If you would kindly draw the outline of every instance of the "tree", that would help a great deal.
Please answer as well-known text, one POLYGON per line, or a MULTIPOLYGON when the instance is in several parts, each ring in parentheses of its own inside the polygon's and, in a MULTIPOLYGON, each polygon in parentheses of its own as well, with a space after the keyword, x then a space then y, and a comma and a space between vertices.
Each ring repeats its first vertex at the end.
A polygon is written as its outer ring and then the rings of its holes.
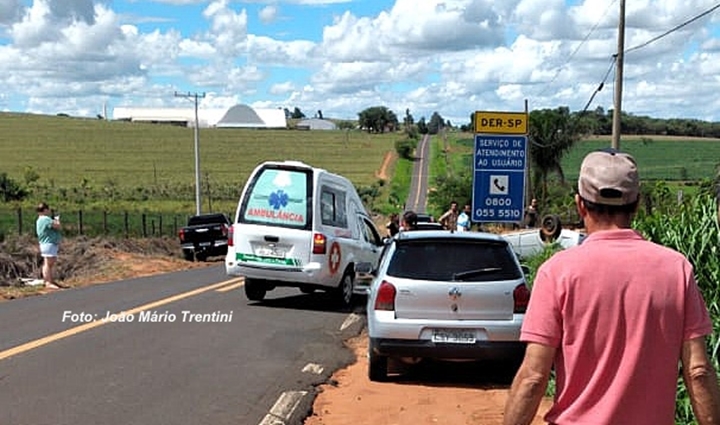
POLYGON ((3 202, 20 201, 26 198, 29 193, 24 189, 14 180, 9 177, 4 171, 3 173, 0 173, 0 198, 3 202))
POLYGON ((421 117, 421 119, 419 120, 417 125, 419 133, 424 135, 429 133, 428 127, 426 123, 425 117, 421 117))
POLYGON ((437 134, 445 127, 445 122, 438 112, 434 112, 427 127, 428 127, 428 134, 437 134))
POLYGON ((383 106, 375 106, 364 110, 358 114, 359 122, 360 127, 371 133, 383 133, 386 131, 395 131, 398 125, 398 119, 394 112, 383 106))
POLYGON ((295 107, 291 115, 291 118, 294 119, 302 119, 306 117, 304 113, 297 107, 295 107))
POLYGON ((561 107, 553 110, 547 109, 532 111, 529 115, 529 145, 530 159, 533 166, 533 187, 535 192, 541 192, 541 205, 546 198, 548 190, 547 181, 550 174, 556 173, 564 184, 564 173, 561 166, 562 158, 580 138, 572 116, 567 107, 561 107))

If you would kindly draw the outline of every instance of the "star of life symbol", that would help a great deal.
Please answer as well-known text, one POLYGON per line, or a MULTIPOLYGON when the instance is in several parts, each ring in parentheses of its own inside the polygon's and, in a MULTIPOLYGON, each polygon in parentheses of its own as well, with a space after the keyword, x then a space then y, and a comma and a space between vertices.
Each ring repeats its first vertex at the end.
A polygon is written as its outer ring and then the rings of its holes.
POLYGON ((340 265, 341 259, 341 252, 339 244, 337 242, 333 242, 330 251, 328 261, 330 269, 330 274, 335 274, 338 270, 340 265))

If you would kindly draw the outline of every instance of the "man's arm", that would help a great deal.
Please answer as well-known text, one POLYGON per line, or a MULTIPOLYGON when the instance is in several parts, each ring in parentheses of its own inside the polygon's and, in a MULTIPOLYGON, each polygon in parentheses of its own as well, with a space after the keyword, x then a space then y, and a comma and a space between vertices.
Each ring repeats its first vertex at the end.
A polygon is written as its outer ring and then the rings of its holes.
POLYGON ((689 393, 694 414, 699 425, 715 425, 720 424, 720 389, 716 373, 707 355, 707 350, 704 336, 684 341, 681 356, 683 376, 684 381, 689 393))
POLYGON ((554 347, 533 343, 528 343, 524 359, 513 381, 508 399, 505 406, 504 415, 504 425, 529 425, 534 418, 543 397, 545 393, 556 351, 554 347))

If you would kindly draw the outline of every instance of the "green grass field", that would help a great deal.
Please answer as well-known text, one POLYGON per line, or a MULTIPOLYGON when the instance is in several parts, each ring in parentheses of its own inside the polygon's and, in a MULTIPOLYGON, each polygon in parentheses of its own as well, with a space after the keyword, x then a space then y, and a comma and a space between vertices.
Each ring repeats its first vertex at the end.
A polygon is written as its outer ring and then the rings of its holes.
MULTIPOLYGON (((633 137, 629 136, 621 138, 620 149, 633 155, 638 163, 641 180, 687 181, 695 181, 705 179, 711 179, 717 174, 717 168, 720 163, 720 140, 716 139, 682 138, 674 138, 663 136, 656 136, 633 137)), ((573 180, 577 179, 582 158, 590 151, 610 147, 610 138, 597 138, 590 140, 583 140, 570 151, 563 160, 562 165, 567 178, 573 180)))
MULTIPOLYGON (((0 173, 6 173, 9 178, 32 190, 31 195, 22 203, 0 203, 0 231, 13 231, 19 227, 28 228, 34 221, 33 205, 42 200, 47 201, 66 218, 76 220, 79 211, 83 209, 88 226, 98 228, 104 210, 112 213, 110 227, 121 227, 123 222, 114 215, 130 212, 130 222, 138 221, 142 213, 166 215, 164 229, 177 216, 182 218, 195 212, 195 180, 194 129, 176 126, 8 113, 0 113, 0 173), (20 225, 16 210, 22 207, 25 224, 20 225), (36 175, 38 181, 30 182, 26 177, 36 175)), ((358 131, 309 131, 289 130, 203 129, 199 131, 202 211, 234 212, 241 191, 252 169, 261 162, 269 160, 297 160, 346 176, 358 187, 376 184, 385 153, 394 151, 394 142, 404 136, 397 134, 372 135, 358 131)), ((385 202, 391 187, 387 184, 377 203, 385 202)), ((389 179, 396 164, 390 164, 389 179)))
MULTIPOLYGON (((631 153, 636 159, 638 163, 641 179, 672 182, 689 181, 696 181, 704 179, 711 179, 717 174, 717 168, 720 163, 720 139, 684 138, 674 138, 667 136, 628 136, 621 138, 620 145, 621 150, 631 153)), ((609 137, 599 137, 588 140, 583 140, 576 144, 571 151, 567 153, 562 162, 562 167, 567 180, 577 180, 580 165, 584 156, 591 151, 610 147, 611 142, 609 137)), ((469 134, 460 136, 453 149, 455 155, 460 157, 458 164, 467 161, 472 164, 471 158, 473 150, 473 136, 469 134)))
MULTIPOLYGON (((166 182, 186 182, 194 185, 194 130, 190 128, 148 124, 0 113, 0 172, 7 172, 11 178, 21 179, 29 166, 41 175, 41 179, 65 186, 78 185, 85 178, 93 184, 104 184, 110 181, 123 186, 149 185, 166 182)), ((200 167, 202 176, 209 175, 214 182, 242 185, 255 165, 266 160, 298 160, 342 174, 358 185, 367 185, 376 181, 375 173, 380 167, 385 153, 394 149, 393 142, 402 136, 392 135, 369 135, 363 132, 226 129, 200 129, 200 167)))

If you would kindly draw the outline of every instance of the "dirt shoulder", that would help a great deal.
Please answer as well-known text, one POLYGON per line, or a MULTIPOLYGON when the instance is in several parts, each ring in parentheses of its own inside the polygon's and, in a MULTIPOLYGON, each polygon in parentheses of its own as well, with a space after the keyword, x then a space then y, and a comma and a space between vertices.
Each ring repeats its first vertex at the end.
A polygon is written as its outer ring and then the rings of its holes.
MULTIPOLYGON (((481 425, 502 425, 504 407, 508 394, 509 383, 487 377, 495 372, 482 368, 472 367, 468 364, 459 364, 454 370, 445 365, 422 376, 385 383, 371 382, 367 376, 367 335, 364 331, 360 336, 347 341, 347 346, 355 352, 358 361, 334 374, 328 384, 322 385, 313 406, 314 413, 304 421, 304 425, 355 425, 359 423, 403 425, 435 424, 440 425, 474 424, 481 425), (438 377, 438 372, 448 374, 438 377)), ((551 407, 551 399, 544 399, 532 425, 545 424, 541 416, 551 407)))
MULTIPOLYGON (((131 239, 87 238, 80 237, 64 240, 61 245, 55 275, 58 282, 64 286, 72 288, 104 283, 119 280, 216 265, 218 261, 202 262, 188 262, 181 258, 181 249, 178 242, 171 238, 131 239)), ((9 238, 0 244, 0 301, 43 294, 52 291, 39 286, 23 285, 23 280, 41 279, 42 259, 35 239, 27 236, 9 238)))

